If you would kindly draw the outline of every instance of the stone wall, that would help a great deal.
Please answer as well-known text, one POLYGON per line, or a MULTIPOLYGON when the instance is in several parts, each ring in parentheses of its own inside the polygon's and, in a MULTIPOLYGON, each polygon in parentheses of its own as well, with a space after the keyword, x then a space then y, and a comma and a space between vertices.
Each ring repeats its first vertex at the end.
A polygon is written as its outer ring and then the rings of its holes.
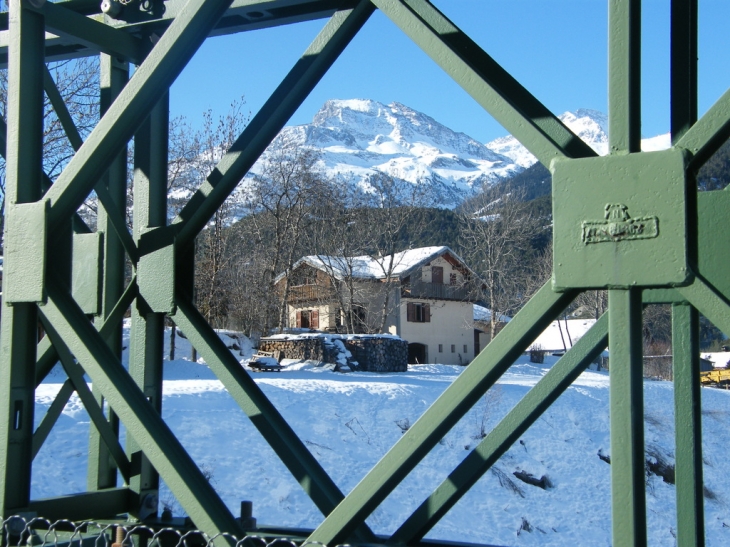
POLYGON ((348 336, 328 335, 300 337, 293 336, 285 338, 262 338, 259 347, 261 351, 273 352, 277 360, 288 359, 309 360, 332 364, 335 370, 354 370, 378 372, 403 372, 407 371, 408 343, 397 337, 364 335, 360 336, 348 336))
POLYGON ((359 365, 358 370, 377 372, 403 372, 407 371, 408 353, 408 343, 400 338, 390 337, 363 337, 345 340, 345 347, 352 353, 354 359, 359 365))

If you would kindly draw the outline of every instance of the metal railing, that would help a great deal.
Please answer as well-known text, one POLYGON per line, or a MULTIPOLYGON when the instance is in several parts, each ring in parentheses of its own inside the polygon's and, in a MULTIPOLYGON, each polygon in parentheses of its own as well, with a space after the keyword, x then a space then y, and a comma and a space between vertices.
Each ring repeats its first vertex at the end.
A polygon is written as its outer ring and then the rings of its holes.
POLYGON ((435 299, 444 300, 466 301, 469 297, 471 288, 464 285, 450 285, 434 283, 428 283, 421 280, 412 280, 402 285, 401 292, 401 296, 407 298, 435 299))

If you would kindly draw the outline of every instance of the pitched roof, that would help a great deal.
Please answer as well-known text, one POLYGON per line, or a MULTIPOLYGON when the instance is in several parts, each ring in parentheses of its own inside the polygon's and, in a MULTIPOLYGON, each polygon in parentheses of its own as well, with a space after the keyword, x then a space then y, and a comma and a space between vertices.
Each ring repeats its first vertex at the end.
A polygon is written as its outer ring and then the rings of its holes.
MULTIPOLYGON (((465 267, 464 261, 447 246, 434 246, 407 250, 382 257, 373 257, 366 255, 351 257, 319 255, 305 256, 294 264, 292 269, 294 270, 303 264, 308 264, 314 268, 333 274, 336 278, 340 279, 350 276, 361 279, 384 279, 389 271, 392 277, 406 277, 409 273, 434 259, 447 253, 465 267)), ((276 279, 277 283, 285 274, 280 274, 276 279)))

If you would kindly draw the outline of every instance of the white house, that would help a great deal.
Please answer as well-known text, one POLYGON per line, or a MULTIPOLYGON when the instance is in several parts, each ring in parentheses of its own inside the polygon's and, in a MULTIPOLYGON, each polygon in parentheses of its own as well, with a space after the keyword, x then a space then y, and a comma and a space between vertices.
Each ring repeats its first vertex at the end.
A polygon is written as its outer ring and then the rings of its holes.
POLYGON ((594 319, 560 319, 552 322, 538 337, 533 343, 531 347, 544 350, 549 353, 564 352, 571 348, 597 321, 594 319))
POLYGON ((474 311, 470 288, 474 282, 474 275, 461 258, 446 246, 414 249, 383 257, 359 256, 355 257, 305 256, 296 263, 288 277, 282 274, 277 278, 277 289, 287 293, 289 326, 337 332, 375 332, 382 323, 384 332, 399 336, 409 342, 409 363, 468 364, 485 344, 474 327, 474 311))

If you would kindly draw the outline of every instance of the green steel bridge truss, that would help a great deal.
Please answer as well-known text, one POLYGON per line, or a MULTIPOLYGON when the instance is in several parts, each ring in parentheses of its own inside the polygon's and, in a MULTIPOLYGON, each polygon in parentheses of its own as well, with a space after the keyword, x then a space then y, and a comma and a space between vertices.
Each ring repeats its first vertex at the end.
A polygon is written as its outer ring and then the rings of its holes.
POLYGON ((676 473, 678 545, 704 545, 700 396, 698 373, 698 313, 730 334, 730 278, 724 270, 730 231, 718 230, 730 209, 730 192, 697 192, 695 173, 730 135, 730 91, 697 120, 697 0, 671 0, 671 150, 640 152, 640 1, 609 0, 609 156, 599 157, 503 68, 427 0, 179 0, 129 4, 116 19, 102 13, 97 0, 10 0, 10 12, 0 14, 0 64, 8 67, 9 95, 1 146, 7 165, 3 300, 0 348, 0 517, 30 511, 49 518, 98 519, 126 513, 141 518, 163 479, 197 527, 211 535, 221 531, 242 535, 244 531, 161 418, 162 340, 165 316, 175 321, 323 514, 323 521, 307 538, 324 544, 365 543, 418 544, 439 520, 611 341, 610 402, 612 527, 614 545, 646 545, 641 324, 643 306, 655 302, 672 305, 676 422, 676 473), (344 495, 249 376, 232 357, 192 303, 193 240, 376 9, 380 10, 553 173, 554 231, 554 276, 404 435, 348 495, 344 495), (167 223, 166 189, 169 87, 207 37, 325 18, 323 29, 176 218, 167 223), (364 520, 578 294, 587 289, 609 289, 609 310, 389 538, 375 537, 364 520), (31 500, 31 464, 72 393, 76 392, 91 417, 87 492, 62 498, 31 500), (102 118, 83 142, 44 62, 100 54, 102 118), (42 170, 43 93, 48 97, 76 153, 54 182, 42 170), (68 378, 39 426, 34 430, 34 390, 60 359, 68 378), (125 224, 126 146, 134 138, 134 230, 125 224), (97 231, 90 230, 76 212, 93 190, 100 201, 97 231), (129 373, 121 365, 121 319, 131 306, 132 321, 129 373), (119 421, 129 431, 126 448, 119 443, 119 421), (125 285, 124 260, 133 263, 133 279, 125 285), (48 334, 38 342, 38 322, 48 334), (84 372, 94 381, 91 389, 84 383, 84 372))

